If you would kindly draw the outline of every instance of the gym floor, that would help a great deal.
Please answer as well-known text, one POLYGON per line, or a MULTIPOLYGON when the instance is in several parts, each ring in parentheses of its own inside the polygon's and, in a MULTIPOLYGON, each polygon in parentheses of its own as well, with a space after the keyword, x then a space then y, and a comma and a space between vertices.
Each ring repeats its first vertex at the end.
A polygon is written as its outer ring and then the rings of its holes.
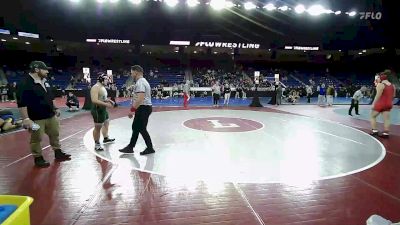
MULTIPOLYGON (((369 135, 369 105, 361 106, 359 117, 351 117, 344 114, 348 106, 319 107, 315 105, 284 105, 253 108, 245 106, 235 106, 214 108, 207 106, 190 107, 186 110, 180 107, 155 106, 148 125, 157 153, 142 157, 138 154, 146 147, 141 137, 133 154, 122 154, 117 150, 129 142, 131 121, 127 117, 128 107, 119 107, 111 110, 110 136, 115 137, 117 142, 105 146, 104 152, 94 152, 91 136, 93 122, 89 112, 81 112, 61 120, 61 142, 64 150, 73 156, 72 161, 56 163, 47 139, 43 139, 44 157, 52 163, 47 169, 35 169, 29 150, 29 133, 23 130, 0 136, 0 194, 25 195, 35 198, 31 208, 31 224, 59 225, 68 224, 131 224, 150 225, 233 224, 256 225, 260 224, 361 225, 374 213, 396 222, 400 221, 400 177, 398 171, 400 163, 400 123, 394 123, 389 139, 377 139, 369 135)), ((65 100, 57 99, 60 104, 65 100)))

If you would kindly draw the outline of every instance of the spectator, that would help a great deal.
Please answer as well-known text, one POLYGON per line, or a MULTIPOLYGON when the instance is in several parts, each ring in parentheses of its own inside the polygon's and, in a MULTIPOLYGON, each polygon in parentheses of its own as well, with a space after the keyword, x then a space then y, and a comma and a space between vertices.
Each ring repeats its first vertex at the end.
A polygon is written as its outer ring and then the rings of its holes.
POLYGON ((60 114, 60 112, 55 106, 53 101, 54 97, 51 91, 51 86, 46 80, 49 68, 44 62, 38 61, 33 61, 30 65, 30 72, 22 78, 18 86, 18 106, 23 120, 23 124, 25 128, 30 130, 30 147, 34 160, 35 166, 43 168, 43 167, 47 167, 51 164, 45 160, 42 155, 42 150, 41 143, 43 134, 45 133, 49 136, 50 142, 54 152, 56 160, 60 161, 71 160, 71 155, 64 153, 61 149, 59 137, 59 122, 57 118, 60 114))
POLYGON ((217 80, 213 86, 212 85, 213 101, 213 106, 216 107, 218 106, 219 99, 220 99, 221 92, 221 88, 218 81, 217 80))
POLYGON ((11 102, 16 102, 17 98, 16 96, 17 90, 17 83, 15 82, 13 82, 9 89, 10 93, 9 92, 10 96, 9 94, 10 98, 8 99, 12 99, 11 102))
POLYGON ((327 102, 328 106, 332 106, 333 104, 333 97, 335 93, 334 89, 332 85, 329 85, 327 89, 327 102))
POLYGON ((277 86, 276 91, 276 103, 277 105, 281 105, 282 96, 283 94, 283 90, 280 82, 277 86))
POLYGON ((312 90, 312 86, 308 85, 306 87, 307 99, 307 103, 310 103, 311 102, 311 98, 313 93, 312 90))
POLYGON ((78 111, 79 109, 79 101, 77 97, 71 92, 69 92, 67 97, 67 101, 66 104, 69 109, 68 111, 78 111))
POLYGON ((8 100, 8 91, 9 93, 8 87, 4 85, 5 86, 3 86, 0 88, 1 90, 0 89, 1 93, 0 91, 1 95, 1 102, 7 102, 8 100))
POLYGON ((322 84, 317 91, 319 92, 318 99, 318 104, 319 106, 323 106, 325 104, 326 100, 326 93, 325 84, 322 84))

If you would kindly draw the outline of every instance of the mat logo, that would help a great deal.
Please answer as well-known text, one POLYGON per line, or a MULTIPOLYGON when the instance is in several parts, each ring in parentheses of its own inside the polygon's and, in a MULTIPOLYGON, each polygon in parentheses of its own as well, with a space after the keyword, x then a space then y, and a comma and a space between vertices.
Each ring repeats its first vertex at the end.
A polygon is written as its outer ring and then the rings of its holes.
POLYGON ((363 19, 368 20, 366 19, 380 20, 382 16, 382 13, 380 12, 375 13, 373 12, 362 12, 358 13, 360 14, 360 19, 363 19))
POLYGON ((212 123, 213 127, 217 129, 222 128, 227 128, 240 127, 240 126, 234 123, 223 124, 219 122, 221 121, 218 120, 207 120, 212 123))
POLYGON ((263 128, 263 124, 259 122, 252 120, 240 118, 226 117, 208 117, 204 118, 198 118, 187 120, 182 124, 187 127, 192 129, 204 131, 221 132, 245 132, 257 130, 263 128))

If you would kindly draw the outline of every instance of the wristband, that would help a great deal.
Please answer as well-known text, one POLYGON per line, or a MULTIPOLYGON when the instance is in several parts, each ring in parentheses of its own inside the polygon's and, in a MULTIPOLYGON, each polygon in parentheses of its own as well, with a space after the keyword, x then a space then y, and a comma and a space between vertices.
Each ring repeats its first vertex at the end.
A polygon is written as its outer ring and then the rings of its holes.
POLYGON ((130 110, 131 112, 135 112, 136 110, 136 108, 132 106, 130 110))

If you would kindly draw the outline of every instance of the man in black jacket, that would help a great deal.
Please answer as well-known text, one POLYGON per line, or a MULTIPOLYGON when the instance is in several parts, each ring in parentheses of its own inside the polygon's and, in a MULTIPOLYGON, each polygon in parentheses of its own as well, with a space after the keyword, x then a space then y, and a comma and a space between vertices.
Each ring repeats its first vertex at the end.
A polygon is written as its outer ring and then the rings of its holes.
POLYGON ((64 153, 61 149, 59 137, 59 120, 55 117, 59 117, 60 113, 59 109, 56 108, 54 102, 54 97, 52 93, 52 88, 46 80, 50 68, 46 66, 46 64, 40 61, 33 61, 30 65, 30 71, 28 75, 23 76, 18 86, 17 102, 23 122, 23 126, 30 131, 31 136, 30 143, 31 152, 34 157, 35 166, 43 168, 43 167, 47 167, 51 164, 45 160, 42 155, 42 151, 41 142, 43 134, 45 133, 49 136, 50 144, 54 151, 56 160, 61 161, 70 160, 71 155, 64 153))

